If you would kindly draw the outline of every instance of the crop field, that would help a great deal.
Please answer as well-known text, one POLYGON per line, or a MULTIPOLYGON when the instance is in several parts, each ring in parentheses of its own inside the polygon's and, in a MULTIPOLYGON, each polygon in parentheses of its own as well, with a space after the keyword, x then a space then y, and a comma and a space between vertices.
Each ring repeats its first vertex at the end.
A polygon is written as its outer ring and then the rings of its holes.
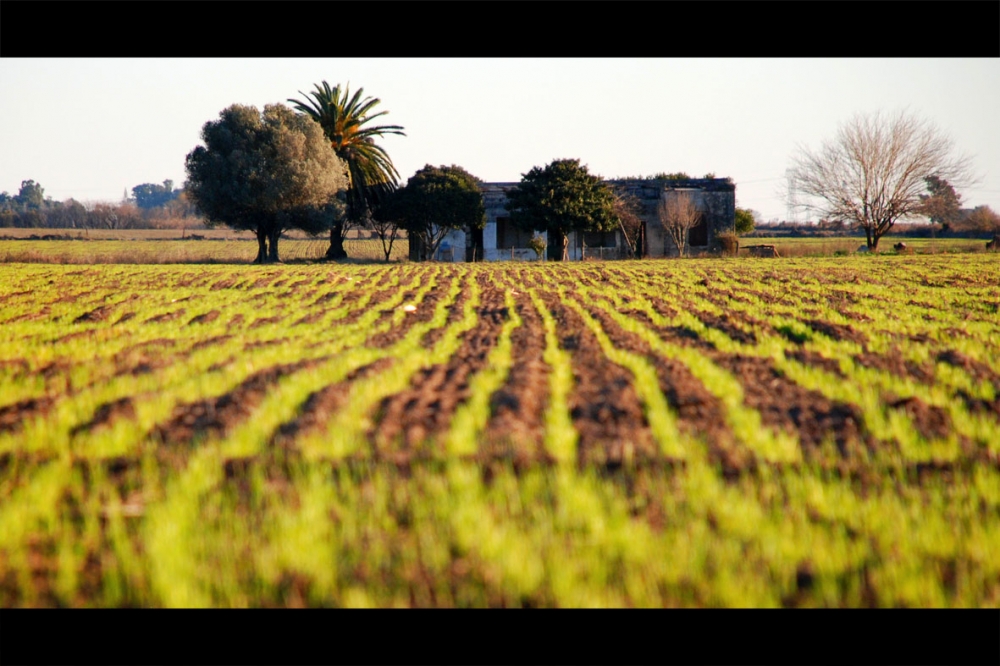
POLYGON ((785 259, 648 260, 639 262, 349 265, 118 265, 0 264, 0 606, 752 606, 997 607, 1000 603, 1000 262, 996 255, 937 255, 785 259))
MULTIPOLYGON (((866 238, 857 236, 845 237, 779 237, 753 236, 740 238, 741 255, 747 255, 745 248, 755 245, 774 245, 780 257, 814 257, 853 254, 862 246, 866 245, 866 238)), ((962 253, 981 253, 986 251, 987 239, 952 238, 915 238, 887 235, 880 240, 879 251, 884 254, 898 254, 893 248, 894 244, 902 241, 907 247, 904 253, 917 254, 962 253)))
MULTIPOLYGON (((256 256, 258 247, 256 241, 246 236, 234 242, 232 238, 207 236, 202 239, 182 239, 168 240, 145 240, 134 231, 125 231, 126 238, 83 240, 36 240, 20 239, 0 240, 0 263, 131 264, 236 263, 251 263, 256 256)), ((283 262, 303 262, 323 259, 329 244, 327 239, 289 238, 279 242, 279 251, 283 262)), ((385 256, 379 239, 346 239, 344 243, 345 250, 352 259, 364 262, 384 261, 385 256)), ((392 261, 406 260, 408 253, 408 241, 404 239, 394 241, 390 257, 392 261)))

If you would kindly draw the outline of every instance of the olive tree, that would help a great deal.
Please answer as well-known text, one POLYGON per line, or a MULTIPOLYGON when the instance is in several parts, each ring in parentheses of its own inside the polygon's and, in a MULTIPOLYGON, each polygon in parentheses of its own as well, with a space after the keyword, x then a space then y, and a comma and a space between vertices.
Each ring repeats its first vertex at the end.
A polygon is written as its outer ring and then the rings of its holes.
POLYGON ((308 116, 300 115, 281 105, 266 105, 262 113, 252 106, 234 105, 223 110, 218 120, 206 122, 202 130, 203 146, 198 146, 186 156, 187 178, 186 191, 209 224, 223 224, 232 228, 253 231, 258 239, 258 253, 254 263, 279 261, 278 240, 283 231, 294 227, 315 235, 327 230, 343 215, 344 206, 337 196, 349 186, 346 167, 336 155, 320 126, 308 116))
POLYGON ((932 177, 958 184, 972 182, 970 158, 955 155, 952 141, 928 122, 908 113, 901 112, 894 115, 878 113, 857 115, 841 126, 834 138, 815 151, 800 147, 793 160, 792 174, 795 182, 795 194, 806 196, 806 201, 800 206, 830 220, 839 220, 865 229, 868 249, 877 250, 879 240, 900 219, 924 215, 924 202, 921 198, 927 179, 932 177))

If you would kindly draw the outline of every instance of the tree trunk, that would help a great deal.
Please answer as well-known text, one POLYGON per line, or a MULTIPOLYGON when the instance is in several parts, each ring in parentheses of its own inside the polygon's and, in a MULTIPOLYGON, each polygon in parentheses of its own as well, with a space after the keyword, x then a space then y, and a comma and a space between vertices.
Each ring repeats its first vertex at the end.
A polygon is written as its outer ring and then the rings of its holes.
POLYGON ((347 258, 347 254, 343 246, 343 239, 344 223, 338 220, 331 229, 330 236, 330 245, 326 253, 326 258, 330 260, 338 260, 347 258))
POLYGON ((269 247, 268 260, 271 262, 280 262, 278 251, 278 243, 281 231, 280 228, 269 232, 268 236, 269 240, 269 247))
POLYGON ((267 262, 267 235, 265 231, 259 229, 254 233, 256 233, 258 244, 258 253, 253 263, 260 264, 267 262))

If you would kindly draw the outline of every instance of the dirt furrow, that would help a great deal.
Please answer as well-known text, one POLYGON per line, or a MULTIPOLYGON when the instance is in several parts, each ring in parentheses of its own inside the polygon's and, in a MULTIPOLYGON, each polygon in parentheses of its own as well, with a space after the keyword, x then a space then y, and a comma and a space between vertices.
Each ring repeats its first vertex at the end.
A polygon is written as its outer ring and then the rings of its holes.
POLYGON ((296 417, 278 427, 270 440, 270 446, 288 450, 296 450, 295 442, 297 438, 323 428, 333 416, 346 402, 349 396, 351 385, 357 381, 386 370, 396 361, 391 358, 383 358, 356 369, 347 375, 343 380, 327 386, 310 394, 300 408, 296 417))
POLYGON ((606 358, 595 335, 588 329, 580 316, 551 295, 544 295, 543 300, 555 319, 560 338, 560 346, 571 354, 574 378, 574 388, 569 397, 570 416, 579 435, 578 462, 582 465, 594 465, 613 469, 632 462, 649 461, 658 457, 658 451, 634 387, 631 373, 606 358))
POLYGON ((543 358, 545 347, 545 334, 541 317, 530 300, 526 296, 518 299, 517 312, 523 323, 511 332, 512 362, 506 382, 490 397, 490 417, 483 432, 478 454, 482 462, 505 461, 512 462, 516 468, 524 467, 535 461, 548 458, 543 446, 544 430, 544 415, 548 405, 549 383, 549 369, 543 358))
POLYGON ((271 387, 285 376, 319 363, 323 359, 311 359, 290 364, 278 365, 256 372, 230 391, 220 396, 177 405, 168 421, 154 428, 150 436, 167 446, 159 448, 176 449, 178 444, 190 445, 200 438, 222 436, 250 416, 255 408, 263 401, 271 387))
POLYGON ((863 415, 856 406, 829 400, 819 392, 807 389, 789 379, 776 369, 770 359, 715 352, 707 354, 716 364, 732 373, 743 387, 745 405, 760 412, 764 425, 796 434, 807 458, 818 450, 828 437, 832 437, 841 455, 847 457, 853 444, 870 440, 864 431, 863 415))
POLYGON ((407 389, 382 400, 376 410, 375 426, 369 435, 378 458, 400 462, 430 454, 424 447, 430 446, 437 436, 447 431, 455 411, 470 395, 469 383, 474 375, 486 366, 489 354, 497 342, 500 330, 507 315, 502 292, 494 289, 483 293, 482 304, 478 309, 478 325, 462 335, 461 345, 448 362, 418 371, 407 389))
POLYGON ((731 477, 737 475, 754 464, 752 452, 737 443, 726 423, 725 406, 679 361, 660 356, 639 336, 625 330, 600 308, 590 307, 589 312, 601 325, 616 348, 628 351, 645 357, 655 368, 661 390, 672 408, 676 410, 679 428, 703 440, 708 447, 710 461, 720 466, 726 476, 731 477))

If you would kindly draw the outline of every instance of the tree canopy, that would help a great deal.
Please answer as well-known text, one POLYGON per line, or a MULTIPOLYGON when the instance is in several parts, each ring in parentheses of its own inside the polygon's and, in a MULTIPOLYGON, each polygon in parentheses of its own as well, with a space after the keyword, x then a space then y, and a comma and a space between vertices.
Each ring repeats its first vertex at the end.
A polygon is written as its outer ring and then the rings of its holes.
POLYGON ((174 199, 180 194, 180 190, 173 190, 173 180, 167 179, 162 185, 149 183, 140 184, 132 188, 132 192, 135 203, 140 209, 147 210, 163 206, 174 199))
POLYGON ((752 210, 745 208, 736 207, 735 212, 735 233, 740 235, 752 232, 755 227, 755 218, 752 210))
POLYGON ((507 206, 512 224, 524 230, 546 230, 549 235, 549 246, 561 248, 561 260, 568 259, 568 233, 575 231, 610 231, 619 225, 615 214, 613 192, 598 176, 590 174, 586 166, 577 159, 558 159, 541 168, 535 167, 522 176, 521 182, 507 193, 507 206))
POLYGON ((803 207, 829 219, 841 220, 865 229, 868 249, 877 250, 879 239, 900 219, 921 215, 926 179, 933 177, 958 183, 972 180, 969 158, 953 155, 953 142, 928 122, 905 112, 890 116, 876 113, 856 116, 840 127, 834 138, 815 152, 801 147, 794 159, 792 171, 798 193, 808 198, 803 207))
POLYGON ((925 178, 928 194, 918 195, 921 202, 921 213, 927 217, 933 223, 941 225, 943 230, 948 230, 952 225, 961 220, 961 197, 948 181, 935 175, 925 178))
POLYGON ((345 219, 331 229, 331 244, 326 256, 336 260, 347 256, 343 248, 343 237, 349 225, 364 223, 379 199, 395 190, 399 176, 388 154, 374 139, 388 134, 405 135, 401 125, 366 125, 373 120, 389 112, 370 113, 380 102, 379 98, 362 97, 364 88, 359 88, 351 97, 348 85, 342 91, 340 84, 332 88, 324 81, 309 94, 301 93, 306 101, 289 99, 296 110, 310 117, 319 124, 338 157, 347 164, 350 180, 346 198, 347 208, 345 219))
POLYGON ((436 166, 426 165, 412 176, 405 185, 389 197, 385 205, 378 208, 376 216, 382 219, 398 220, 399 226, 407 230, 411 244, 416 243, 419 249, 414 253, 417 259, 425 260, 433 257, 445 236, 452 230, 471 228, 482 228, 485 224, 485 207, 477 178, 459 166, 436 166))
POLYGON ((336 197, 348 187, 346 168, 336 155, 317 123, 281 105, 267 105, 261 113, 253 106, 233 105, 223 110, 218 120, 206 122, 202 130, 203 146, 198 146, 187 155, 186 166, 188 177, 186 189, 208 223, 253 231, 257 237, 259 250, 255 262, 278 261, 278 239, 282 231, 294 227, 314 234, 329 229, 343 214, 343 205, 336 197))

